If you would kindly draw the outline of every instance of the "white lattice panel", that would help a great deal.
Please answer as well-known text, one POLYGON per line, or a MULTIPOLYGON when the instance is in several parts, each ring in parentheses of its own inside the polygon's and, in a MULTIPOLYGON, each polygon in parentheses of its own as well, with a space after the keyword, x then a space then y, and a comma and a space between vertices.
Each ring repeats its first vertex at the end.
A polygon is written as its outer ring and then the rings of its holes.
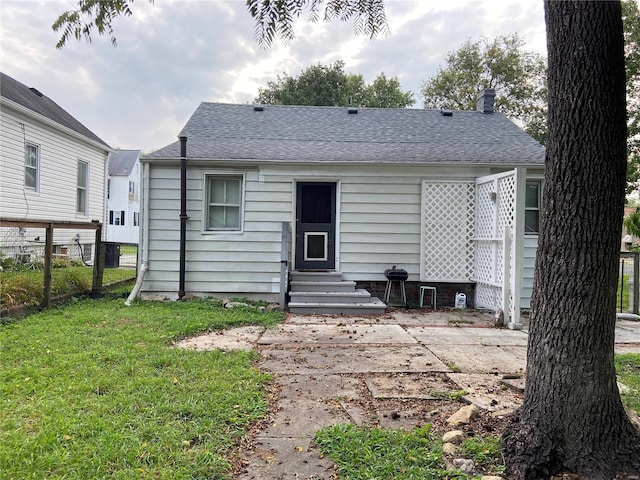
MULTIPOLYGON (((505 281, 504 268, 506 264, 513 275, 512 255, 509 251, 506 259, 503 244, 504 233, 506 228, 513 235, 516 189, 516 180, 514 172, 484 178, 476 184, 476 255, 475 264, 476 268, 475 277, 477 281, 476 292, 476 304, 481 307, 496 309, 502 308, 502 295, 505 281)), ((514 299, 510 299, 511 305, 514 299)))
POLYGON ((475 184, 458 182, 424 182, 422 199, 423 203, 423 256, 424 260, 423 269, 423 280, 456 281, 466 280, 472 277, 474 272, 474 244, 473 239, 475 220, 475 184))
POLYGON ((515 203, 515 174, 497 179, 498 187, 497 201, 498 205, 498 234, 500 235, 504 233, 504 228, 508 226, 513 232, 515 203))
POLYGON ((494 181, 489 181, 491 182, 480 183, 476 186, 476 221, 475 236, 478 238, 491 238, 495 236, 495 205, 491 195, 494 190, 494 181))

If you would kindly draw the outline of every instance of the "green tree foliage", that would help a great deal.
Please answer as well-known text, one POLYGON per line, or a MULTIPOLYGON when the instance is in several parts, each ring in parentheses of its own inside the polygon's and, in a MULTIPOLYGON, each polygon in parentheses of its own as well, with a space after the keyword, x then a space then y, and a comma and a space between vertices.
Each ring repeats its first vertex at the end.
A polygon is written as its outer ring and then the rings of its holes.
POLYGON ((324 7, 323 19, 327 22, 338 18, 342 21, 353 20, 355 34, 364 34, 374 39, 378 34, 387 34, 388 28, 384 4, 384 0, 251 0, 246 0, 247 6, 251 15, 256 21, 255 39, 260 44, 269 46, 277 36, 286 41, 292 40, 294 36, 293 25, 294 21, 301 16, 304 10, 308 8, 310 21, 318 21, 322 8, 324 7))
POLYGON ((264 104, 332 106, 349 106, 395 108, 404 108, 415 104, 412 92, 402 92, 398 78, 387 78, 382 72, 371 85, 366 85, 362 75, 344 73, 344 62, 340 60, 328 66, 318 64, 306 69, 297 77, 291 77, 285 74, 279 75, 276 81, 269 81, 266 88, 260 88, 258 95, 253 101, 264 104))
POLYGON ((445 66, 429 80, 424 82, 421 90, 425 108, 439 108, 465 110, 475 110, 477 96, 480 91, 487 88, 496 89, 495 108, 522 125, 525 131, 544 144, 546 140, 546 100, 547 94, 545 61, 539 54, 524 50, 524 42, 514 33, 508 36, 501 36, 490 42, 485 38, 475 41, 468 40, 456 51, 448 54, 445 66))
MULTIPOLYGON (((330 21, 336 19, 343 21, 353 20, 356 34, 364 34, 373 39, 379 35, 388 33, 388 28, 383 0, 246 0, 247 9, 256 21, 255 39, 261 45, 270 46, 275 38, 279 37, 286 41, 294 38, 293 23, 308 8, 310 21, 318 21, 322 10, 324 21, 330 21)), ((63 12, 52 25, 53 30, 62 33, 56 46, 61 49, 72 37, 78 40, 84 38, 90 43, 94 29, 101 35, 109 33, 112 44, 117 45, 112 25, 114 19, 121 16, 132 16, 131 7, 135 0, 77 0, 77 8, 63 12)), ((148 0, 151 4, 155 0, 148 0)))
MULTIPOLYGON (((113 31, 112 22, 115 18, 122 16, 131 16, 132 12, 130 7, 135 0, 78 0, 78 8, 66 11, 61 14, 52 25, 52 29, 56 32, 62 31, 62 34, 56 45, 57 48, 62 48, 72 36, 77 40, 84 38, 91 43, 91 35, 93 30, 96 29, 99 35, 108 34, 113 45, 116 46, 116 38, 113 31)), ((151 4, 154 0, 149 0, 151 4)))

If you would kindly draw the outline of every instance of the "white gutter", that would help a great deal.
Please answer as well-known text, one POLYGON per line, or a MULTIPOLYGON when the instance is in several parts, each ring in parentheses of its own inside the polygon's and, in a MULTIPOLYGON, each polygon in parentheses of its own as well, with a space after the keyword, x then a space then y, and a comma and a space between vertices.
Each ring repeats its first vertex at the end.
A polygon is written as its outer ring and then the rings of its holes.
POLYGON ((142 286, 145 274, 148 269, 148 239, 149 217, 148 213, 149 177, 149 164, 143 163, 141 209, 140 213, 142 217, 142 228, 140 234, 140 239, 139 243, 142 251, 140 256, 141 262, 138 271, 137 279, 133 289, 125 303, 126 306, 130 306, 133 301, 137 296, 142 286))

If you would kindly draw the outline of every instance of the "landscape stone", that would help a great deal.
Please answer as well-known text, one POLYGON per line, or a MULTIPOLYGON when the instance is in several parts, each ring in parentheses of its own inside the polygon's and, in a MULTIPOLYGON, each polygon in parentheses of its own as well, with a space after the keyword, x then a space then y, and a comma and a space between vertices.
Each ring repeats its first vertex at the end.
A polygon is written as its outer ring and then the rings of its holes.
POLYGON ((481 478, 481 480, 504 480, 503 477, 490 475, 483 475, 481 478))
POLYGON ((457 468, 461 470, 462 472, 472 474, 475 469, 475 465, 473 461, 469 459, 465 459, 459 458, 453 460, 453 465, 457 468))
POLYGON ((442 438, 443 443, 460 444, 464 440, 465 436, 464 432, 460 430, 454 430, 445 433, 442 438))
POLYGON ((471 423, 474 419, 478 417, 479 413, 479 408, 475 404, 471 404, 461 408, 455 413, 448 418, 447 422, 451 425, 467 424, 471 423))
POLYGON ((447 455, 452 455, 456 453, 457 449, 456 445, 452 443, 444 443, 442 449, 443 449, 443 453, 447 455))

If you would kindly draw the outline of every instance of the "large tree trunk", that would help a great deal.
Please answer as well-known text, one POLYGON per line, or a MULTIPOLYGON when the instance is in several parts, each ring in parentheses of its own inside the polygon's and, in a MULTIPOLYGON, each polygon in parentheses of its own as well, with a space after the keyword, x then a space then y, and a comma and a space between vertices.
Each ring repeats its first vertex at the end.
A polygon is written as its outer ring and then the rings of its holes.
POLYGON ((525 397, 523 406, 503 437, 503 449, 510 479, 543 479, 563 471, 576 473, 591 479, 609 479, 620 473, 637 473, 640 469, 640 437, 625 414, 617 387, 614 366, 615 305, 618 257, 623 212, 626 168, 626 136, 625 81, 622 22, 619 2, 567 1, 545 1, 549 63, 549 131, 542 216, 531 312, 525 397))

